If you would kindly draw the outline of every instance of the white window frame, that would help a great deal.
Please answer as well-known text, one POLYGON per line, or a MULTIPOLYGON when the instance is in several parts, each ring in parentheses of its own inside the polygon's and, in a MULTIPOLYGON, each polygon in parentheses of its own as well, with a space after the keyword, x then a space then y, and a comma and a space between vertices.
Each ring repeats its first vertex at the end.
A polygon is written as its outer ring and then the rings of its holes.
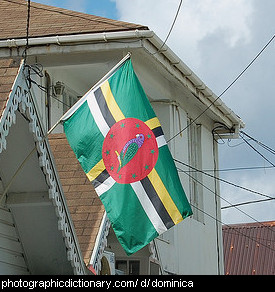
POLYGON ((200 124, 196 124, 193 120, 189 118, 188 121, 188 156, 190 168, 189 184, 190 188, 189 187, 190 193, 190 200, 192 207, 193 213, 192 218, 204 224, 204 215, 203 190, 202 179, 203 181, 202 172, 194 170, 197 169, 202 171, 202 127, 200 124))

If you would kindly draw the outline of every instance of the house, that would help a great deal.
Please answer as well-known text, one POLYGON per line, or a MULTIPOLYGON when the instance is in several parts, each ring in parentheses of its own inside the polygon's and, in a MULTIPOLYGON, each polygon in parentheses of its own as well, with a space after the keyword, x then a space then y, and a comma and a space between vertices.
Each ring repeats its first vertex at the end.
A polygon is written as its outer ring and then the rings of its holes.
MULTIPOLYGON (((113 20, 31 2, 28 45, 26 50, 27 1, 22 0, 4 1, 0 2, 1 27, 0 34, 1 85, 0 108, 2 112, 0 123, 0 192, 5 194, 0 212, 9 212, 19 230, 17 238, 22 245, 21 254, 25 261, 26 272, 35 273, 63 272, 85 274, 89 269, 98 274, 112 273, 133 274, 224 274, 223 258, 220 199, 218 181, 199 172, 189 172, 189 166, 198 169, 213 169, 213 175, 218 176, 218 139, 222 137, 233 138, 238 136, 240 128, 244 127, 242 120, 217 97, 159 38, 146 26, 113 20), (44 139, 47 132, 69 108, 129 52, 131 50, 134 69, 162 125, 166 139, 179 171, 179 175, 194 214, 159 237, 141 250, 129 257, 124 252, 115 236, 102 204, 80 166, 66 140, 62 125, 58 125, 50 135, 44 139), (51 250, 55 255, 45 254, 48 270, 30 269, 34 256, 26 250, 36 250, 37 258, 47 250, 43 224, 48 225, 48 220, 58 243, 51 241, 51 250), (25 95, 32 97, 29 108, 18 92, 18 79, 25 95), (26 51, 27 73, 16 63, 26 51), (30 234, 26 226, 32 226, 32 236, 37 236, 36 246, 28 247, 30 234), (43 218, 36 201, 49 205, 43 218), (35 122, 26 113, 35 109, 37 115, 35 122), (24 165, 20 166, 33 148, 35 153, 24 165), (68 255, 63 257, 64 271, 60 259, 54 260, 57 256, 68 255), (22 218, 26 218, 26 225, 20 227, 22 218), (60 242, 69 234, 69 238, 60 242)), ((3 268, 2 273, 11 272, 3 268)))
POLYGON ((224 255, 224 266, 225 268, 224 273, 227 275, 275 275, 274 237, 275 221, 269 221, 267 222, 258 222, 237 224, 225 225, 222 228, 223 233, 224 255))
POLYGON ((84 274, 88 271, 84 264, 68 210, 65 202, 65 198, 57 178, 57 173, 53 166, 53 160, 48 143, 43 137, 43 129, 35 103, 29 91, 23 70, 23 63, 13 58, 0 59, 0 95, 1 99, 0 108, 0 163, 1 167, 0 182, 1 203, 0 212, 0 274, 84 274))

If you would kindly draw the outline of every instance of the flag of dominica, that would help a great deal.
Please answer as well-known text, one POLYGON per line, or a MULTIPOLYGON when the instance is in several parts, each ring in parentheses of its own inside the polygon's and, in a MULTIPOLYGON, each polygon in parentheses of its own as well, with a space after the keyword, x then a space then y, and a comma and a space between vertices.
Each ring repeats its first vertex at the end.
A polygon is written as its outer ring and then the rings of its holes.
POLYGON ((161 234, 180 222, 185 218, 193 214, 181 184, 173 159, 169 150, 159 121, 133 69, 131 58, 126 58, 109 77, 85 94, 77 106, 76 106, 63 117, 64 130, 69 143, 88 178, 94 187, 103 204, 114 231, 125 252, 130 255, 136 252, 161 234))

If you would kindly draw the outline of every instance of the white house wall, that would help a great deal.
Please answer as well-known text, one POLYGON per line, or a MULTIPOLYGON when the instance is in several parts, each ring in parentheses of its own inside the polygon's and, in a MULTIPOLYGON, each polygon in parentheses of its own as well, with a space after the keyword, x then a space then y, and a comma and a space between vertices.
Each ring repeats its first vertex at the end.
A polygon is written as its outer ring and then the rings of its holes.
POLYGON ((26 261, 24 256, 24 252, 16 229, 14 220, 10 210, 6 208, 0 207, 0 275, 6 274, 13 275, 20 274, 22 275, 29 274, 29 272, 26 261))
MULTIPOLYGON (((212 192, 203 187, 203 200, 204 222, 199 222, 193 218, 188 218, 168 232, 161 238, 156 240, 159 254, 165 273, 194 274, 218 274, 220 264, 222 240, 216 238, 220 228, 214 219, 205 214, 209 214, 215 218, 221 214, 217 213, 219 201, 212 192)), ((137 50, 132 56, 134 68, 150 101, 158 116, 162 125, 166 139, 168 140, 180 131, 179 130, 186 127, 188 119, 197 117, 201 112, 205 108, 200 101, 193 96, 190 91, 170 74, 159 64, 153 61, 152 57, 137 50)), ((121 52, 103 52, 98 60, 99 55, 95 53, 89 54, 86 62, 82 54, 75 54, 70 57, 56 56, 38 56, 38 61, 43 63, 44 68, 50 76, 53 85, 59 80, 75 91, 82 95, 100 79, 125 53, 121 52)), ((200 117, 202 146, 202 169, 214 169, 214 157, 212 132, 214 121, 206 115, 200 117)), ((175 138, 168 144, 173 156, 188 165, 188 130, 175 138)), ((63 105, 51 97, 53 119, 52 124, 63 115, 63 105)), ((180 170, 179 175, 188 198, 190 201, 189 188, 189 176, 180 170)), ((213 179, 203 176, 203 184, 215 192, 215 183, 213 179)), ((178 164, 176 165, 184 171, 190 170, 185 166, 178 164)), ((43 101, 40 101, 41 115, 45 115, 43 111, 43 101)), ((61 126, 55 130, 62 133, 61 126)))
MULTIPOLYGON (((222 245, 220 233, 221 227, 218 222, 220 220, 219 205, 220 198, 214 195, 216 189, 218 189, 213 178, 202 175, 203 207, 203 222, 200 222, 191 217, 186 219, 158 239, 156 241, 164 272, 168 273, 183 274, 217 274, 222 273, 222 245), (211 216, 218 219, 216 220, 210 217, 211 216), (208 187, 211 191, 207 190, 208 187)), ((145 65, 146 60, 142 60, 141 62, 135 63, 141 82, 162 125, 166 139, 168 140, 187 126, 188 119, 194 119, 201 113, 200 102, 194 100, 186 90, 176 80, 172 80, 166 75, 160 76, 159 72, 160 68, 145 65)), ((217 156, 216 147, 213 151, 214 146, 212 132, 214 122, 206 114, 199 121, 201 125, 202 163, 202 169, 214 169, 214 162, 217 161, 217 156)), ((168 143, 172 156, 188 165, 188 131, 187 129, 168 143)), ((187 196, 190 202, 190 189, 189 176, 180 170, 189 171, 190 169, 182 164, 176 163, 181 181, 187 196)))
MULTIPOLYGON (((156 240, 161 261, 163 265, 164 272, 180 274, 218 274, 218 268, 217 227, 216 221, 204 214, 204 222, 199 222, 192 218, 188 218, 168 232, 156 240)), ((145 90, 152 102, 151 103, 162 125, 166 139, 168 140, 175 135, 182 129, 186 127, 188 118, 195 118, 200 112, 200 108, 194 106, 194 100, 191 104, 190 98, 176 81, 173 82, 157 73, 159 68, 148 67, 151 68, 143 74, 142 62, 135 66, 139 71, 139 77, 145 90)), ((203 169, 214 169, 213 144, 213 139, 211 131, 213 127, 213 121, 206 116, 199 120, 203 125, 201 129, 202 149, 202 165, 203 169)), ((188 164, 188 138, 187 129, 168 143, 173 156, 178 160, 188 164)), ((203 188, 204 212, 216 217, 216 203, 214 194, 203 188)), ((189 179, 188 175, 180 171, 179 174, 187 196, 190 201, 189 188, 189 179)), ((203 176, 203 184, 215 192, 215 187, 214 180, 203 176)), ((190 171, 187 167, 177 163, 176 166, 185 171, 190 171)))
MULTIPOLYGON (((221 237, 217 238, 217 231, 221 228, 216 220, 208 216, 207 213, 220 221, 220 213, 216 214, 218 207, 215 202, 220 200, 212 192, 203 187, 203 222, 200 222, 191 217, 184 220, 158 239, 156 241, 164 272, 170 274, 220 274, 219 268, 221 265, 221 237)), ((186 128, 188 115, 183 109, 173 104, 153 103, 154 108, 162 124, 167 124, 163 128, 167 135, 167 125, 170 121, 170 132, 167 136, 173 136, 181 129, 186 128), (170 114, 170 120, 168 114, 170 114)), ((201 128, 202 138, 202 169, 214 169, 214 165, 213 138, 210 130, 206 129, 212 125, 203 126, 201 128)), ((173 156, 178 160, 188 164, 188 143, 187 130, 185 130, 168 144, 173 156)), ((186 166, 176 163, 182 183, 187 196, 190 202, 189 175, 184 173, 190 170, 186 166)), ((213 179, 203 175, 202 184, 206 187, 215 192, 215 183, 213 179)))

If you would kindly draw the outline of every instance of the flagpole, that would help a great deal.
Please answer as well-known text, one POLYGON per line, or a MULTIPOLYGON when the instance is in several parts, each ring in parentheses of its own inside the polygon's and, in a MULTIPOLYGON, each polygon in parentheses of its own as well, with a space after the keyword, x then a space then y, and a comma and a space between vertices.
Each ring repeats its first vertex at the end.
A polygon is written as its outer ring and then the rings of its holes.
POLYGON ((77 102, 64 114, 61 117, 48 131, 46 136, 48 136, 58 125, 61 121, 65 119, 70 117, 85 101, 90 92, 100 85, 103 82, 112 76, 115 72, 125 61, 131 57, 131 52, 128 52, 126 56, 124 57, 107 73, 86 93, 84 95, 81 99, 77 102))

